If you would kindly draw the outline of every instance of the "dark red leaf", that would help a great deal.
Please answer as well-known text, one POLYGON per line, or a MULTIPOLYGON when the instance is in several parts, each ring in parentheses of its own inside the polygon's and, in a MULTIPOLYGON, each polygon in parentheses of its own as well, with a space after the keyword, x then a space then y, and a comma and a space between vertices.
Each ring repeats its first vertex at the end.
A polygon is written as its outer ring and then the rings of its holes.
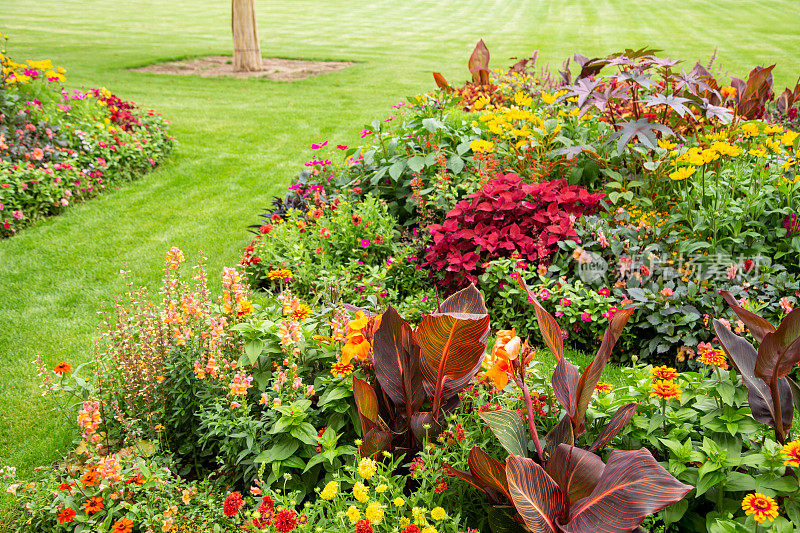
POLYGON ((680 483, 657 463, 649 451, 643 448, 639 450, 613 450, 599 481, 590 495, 574 503, 570 509, 569 522, 561 528, 567 533, 628 533, 640 525, 645 518, 663 508, 682 499, 693 487, 680 483))
POLYGON ((545 472, 543 468, 532 460, 511 455, 507 458, 506 471, 510 493, 517 510, 529 530, 535 533, 556 533, 558 529, 557 520, 564 510, 567 502, 564 494, 553 479, 545 472))
POLYGON ((593 443, 589 449, 593 452, 598 450, 616 436, 632 418, 636 413, 638 405, 635 401, 624 405, 618 409, 610 421, 593 443))
POLYGON ((568 502, 575 502, 591 494, 598 482, 603 472, 605 466, 600 457, 586 450, 565 444, 560 444, 548 461, 545 470, 558 484, 561 489, 568 497, 568 502))

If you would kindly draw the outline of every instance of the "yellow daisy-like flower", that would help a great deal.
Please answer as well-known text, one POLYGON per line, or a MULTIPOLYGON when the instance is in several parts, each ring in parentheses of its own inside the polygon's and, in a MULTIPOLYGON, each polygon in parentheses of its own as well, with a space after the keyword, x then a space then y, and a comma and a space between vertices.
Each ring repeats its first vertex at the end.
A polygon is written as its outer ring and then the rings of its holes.
POLYGON ((393 500, 393 504, 397 507, 401 507, 402 506, 406 503, 404 499, 400 497, 398 497, 393 500))
POLYGON ((726 369, 728 368, 725 355, 723 351, 719 349, 711 349, 705 351, 696 361, 708 366, 714 366, 726 369))
POLYGON ((438 533, 436 529, 434 527, 430 526, 421 530, 421 533, 438 533))
POLYGON ((353 494, 356 499, 360 502, 365 503, 369 502, 370 499, 367 493, 367 488, 361 482, 357 482, 353 487, 353 494))
POLYGON ((678 374, 676 369, 664 365, 652 368, 650 372, 654 381, 659 380, 665 380, 670 381, 676 378, 678 374))
POLYGON ((781 133, 785 130, 783 128, 781 125, 775 124, 776 125, 769 126, 765 129, 764 133, 766 134, 781 133))
POLYGON ((781 143, 785 146, 792 146, 795 140, 800 133, 788 130, 781 136, 781 143))
POLYGON ((427 510, 425 508, 413 507, 412 510, 412 514, 414 521, 417 526, 422 526, 427 524, 426 517, 427 510))
POLYGON ((742 126, 742 131, 745 138, 755 137, 759 135, 759 126, 755 123, 747 123, 742 126))
POLYGON ((365 512, 366 519, 375 524, 380 524, 383 519, 384 515, 384 511, 380 503, 374 502, 368 505, 365 512))
POLYGON ((387 491, 388 490, 388 486, 385 484, 381 484, 376 487, 376 493, 383 493, 387 491))
POLYGON ((410 525, 410 520, 406 517, 401 517, 399 520, 399 525, 401 528, 405 528, 406 526, 410 525))
POLYGON ((673 172, 669 174, 670 179, 674 181, 681 181, 689 177, 696 172, 696 168, 692 166, 686 166, 680 168, 673 172))
POLYGON ((489 141, 477 139, 478 140, 474 140, 470 143, 470 147, 473 152, 490 152, 494 151, 494 144, 489 141))
POLYGON ((664 400, 673 399, 680 400, 681 394, 681 389, 671 381, 663 380, 659 380, 651 384, 651 397, 659 398, 664 400))
POLYGON ((671 150, 678 146, 676 145, 678 144, 669 141, 667 140, 658 140, 658 146, 663 149, 667 150, 671 150))
POLYGON ((532 102, 532 97, 524 94, 520 92, 516 92, 514 96, 515 103, 519 106, 530 106, 532 102))
POLYGON ((800 466, 800 441, 793 441, 783 446, 782 453, 785 459, 784 464, 790 466, 800 466))
POLYGON ((375 461, 369 458, 364 458, 359 462, 358 469, 359 475, 364 479, 368 480, 374 476, 377 470, 377 465, 375 461))
POLYGON ((435 520, 439 521, 444 519, 448 516, 447 515, 446 511, 441 507, 436 506, 431 512, 431 517, 435 520))
POLYGON ((768 519, 772 522, 778 515, 778 505, 775 500, 760 493, 753 493, 745 496, 742 502, 742 508, 745 512, 747 516, 754 515, 754 519, 758 522, 761 523, 768 519))
POLYGON ((325 500, 330 500, 334 498, 338 492, 338 483, 335 481, 330 481, 320 493, 320 497, 325 500))

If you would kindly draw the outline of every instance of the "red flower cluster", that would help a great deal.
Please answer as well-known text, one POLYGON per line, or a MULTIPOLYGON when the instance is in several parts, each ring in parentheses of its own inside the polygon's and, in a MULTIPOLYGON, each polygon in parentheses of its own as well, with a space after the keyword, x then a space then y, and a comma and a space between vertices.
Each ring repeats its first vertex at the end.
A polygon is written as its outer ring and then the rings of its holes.
POLYGON ((226 516, 231 517, 237 514, 240 510, 244 503, 242 496, 239 492, 233 492, 225 498, 223 505, 223 512, 226 516))
POLYGON ((373 533, 373 529, 369 520, 364 519, 357 522, 356 527, 356 533, 373 533))
POLYGON ((274 521, 274 526, 277 531, 283 533, 287 533, 294 530, 297 524, 297 515, 295 511, 287 508, 282 508, 276 513, 274 521))
POLYGON ((268 496, 263 496, 261 505, 256 509, 259 514, 259 518, 253 518, 252 522, 255 527, 260 529, 264 529, 271 525, 274 514, 274 501, 268 496))
POLYGON ((539 264, 547 260, 559 241, 567 239, 578 240, 573 225, 579 216, 596 212, 603 197, 603 193, 589 193, 584 187, 568 185, 563 179, 530 184, 518 175, 511 173, 504 175, 500 174, 466 199, 459 202, 447 215, 443 224, 433 224, 428 228, 434 240, 425 257, 425 266, 445 274, 445 285, 455 288, 471 281, 475 283, 484 263, 497 258, 508 257, 515 251, 529 263, 539 264))

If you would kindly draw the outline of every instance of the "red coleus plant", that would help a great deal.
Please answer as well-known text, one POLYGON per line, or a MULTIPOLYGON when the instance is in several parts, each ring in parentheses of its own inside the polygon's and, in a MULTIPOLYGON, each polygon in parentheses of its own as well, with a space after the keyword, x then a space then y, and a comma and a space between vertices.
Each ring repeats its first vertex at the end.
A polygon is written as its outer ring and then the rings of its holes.
POLYGON ((497 258, 507 257, 516 251, 525 259, 534 264, 546 261, 561 240, 579 240, 573 226, 579 216, 596 212, 605 194, 591 193, 579 186, 570 186, 564 179, 537 183, 527 183, 518 175, 511 173, 504 175, 500 174, 466 199, 458 203, 447 215, 443 224, 433 224, 428 228, 434 240, 425 257, 425 265, 435 271, 444 273, 446 286, 456 288, 470 282, 477 283, 477 276, 482 273, 484 263, 497 258))

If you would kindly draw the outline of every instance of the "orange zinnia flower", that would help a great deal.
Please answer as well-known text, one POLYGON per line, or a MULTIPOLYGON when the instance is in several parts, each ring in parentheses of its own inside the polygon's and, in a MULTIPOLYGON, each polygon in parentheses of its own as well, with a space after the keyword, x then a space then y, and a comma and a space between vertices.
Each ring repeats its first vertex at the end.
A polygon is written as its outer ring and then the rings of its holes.
POLYGON ((656 367, 650 370, 650 372, 654 381, 661 380, 665 380, 670 381, 676 378, 678 374, 675 368, 668 367, 664 365, 665 366, 656 367))
POLYGON ((71 365, 65 362, 61 362, 56 365, 56 366, 53 371, 57 374, 62 375, 70 371, 71 371, 71 365))
POLYGON ((98 512, 103 509, 104 505, 102 497, 96 496, 91 498, 83 504, 88 514, 92 514, 98 512))
POLYGON ((337 377, 343 377, 348 375, 352 373, 354 369, 353 365, 348 363, 338 362, 333 365, 331 371, 332 374, 337 377))
POLYGON ((124 518, 115 522, 112 526, 111 533, 132 533, 132 529, 133 523, 131 519, 127 518, 124 518))
POLYGON ((758 522, 761 523, 768 519, 772 522, 778 515, 778 505, 775 500, 760 493, 753 493, 745 496, 742 502, 742 508, 745 512, 747 516, 754 515, 754 519, 758 522))
POLYGON ((93 467, 87 469, 81 479, 81 482, 84 488, 94 486, 98 481, 98 475, 96 469, 93 467))
POLYGON ((715 366, 727 370, 728 368, 725 355, 723 351, 719 349, 711 349, 705 351, 696 361, 708 366, 715 366))
POLYGON ((800 466, 800 441, 793 441, 783 446, 782 453, 785 459, 784 464, 795 467, 800 466))
POLYGON ((681 389, 671 381, 665 380, 658 380, 651 384, 651 397, 657 397, 666 400, 674 398, 675 399, 680 400, 681 394, 681 389))

